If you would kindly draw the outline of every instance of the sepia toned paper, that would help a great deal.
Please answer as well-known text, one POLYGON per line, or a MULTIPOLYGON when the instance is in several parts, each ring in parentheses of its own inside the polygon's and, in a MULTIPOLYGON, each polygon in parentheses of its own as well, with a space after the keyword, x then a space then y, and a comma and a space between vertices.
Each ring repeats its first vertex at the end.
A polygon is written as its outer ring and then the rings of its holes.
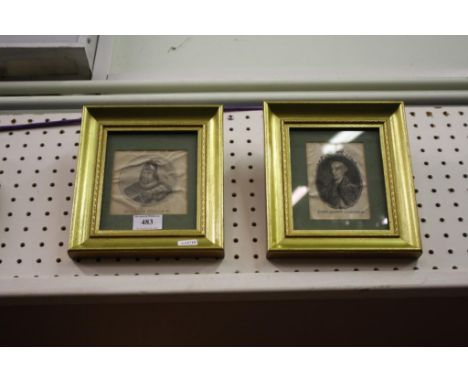
POLYGON ((187 214, 187 152, 183 150, 158 150, 156 151, 115 151, 112 177, 110 215, 187 214))
POLYGON ((324 220, 343 220, 370 219, 370 211, 364 150, 364 145, 360 143, 343 143, 339 144, 323 143, 307 143, 306 148, 309 197, 309 219, 324 220))

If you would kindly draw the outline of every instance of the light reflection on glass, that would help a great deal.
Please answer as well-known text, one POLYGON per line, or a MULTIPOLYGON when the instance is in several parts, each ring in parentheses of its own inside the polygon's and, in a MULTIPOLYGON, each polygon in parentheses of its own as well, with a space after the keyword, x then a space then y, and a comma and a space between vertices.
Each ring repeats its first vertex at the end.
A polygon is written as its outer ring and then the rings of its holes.
POLYGON ((343 143, 347 143, 352 141, 364 133, 364 131, 356 130, 350 131, 342 131, 336 134, 331 138, 330 137, 329 143, 324 145, 321 152, 325 155, 329 154, 333 154, 343 150, 343 143))
POLYGON ((308 192, 308 187, 304 186, 300 186, 296 187, 292 194, 292 206, 296 205, 308 192))
POLYGON ((336 134, 328 141, 332 144, 347 143, 352 141, 364 133, 364 131, 354 130, 350 131, 343 131, 336 134))

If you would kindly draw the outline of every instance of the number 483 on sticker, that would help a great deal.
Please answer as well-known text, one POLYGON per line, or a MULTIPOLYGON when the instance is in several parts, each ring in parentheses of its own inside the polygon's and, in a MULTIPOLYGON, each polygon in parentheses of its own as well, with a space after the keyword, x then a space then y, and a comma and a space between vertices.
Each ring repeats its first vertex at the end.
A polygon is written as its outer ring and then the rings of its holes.
POLYGON ((133 230, 158 230, 162 229, 163 225, 163 215, 133 215, 133 230))

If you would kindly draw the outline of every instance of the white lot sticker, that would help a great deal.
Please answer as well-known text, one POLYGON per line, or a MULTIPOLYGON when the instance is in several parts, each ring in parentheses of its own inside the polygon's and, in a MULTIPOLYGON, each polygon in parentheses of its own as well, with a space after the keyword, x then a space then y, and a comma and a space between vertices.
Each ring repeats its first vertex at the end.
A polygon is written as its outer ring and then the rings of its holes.
POLYGON ((181 240, 177 242, 178 246, 197 246, 198 244, 198 240, 196 239, 193 239, 189 240, 181 240))
POLYGON ((133 218, 133 230, 158 230, 162 229, 162 227, 163 215, 134 215, 133 218))

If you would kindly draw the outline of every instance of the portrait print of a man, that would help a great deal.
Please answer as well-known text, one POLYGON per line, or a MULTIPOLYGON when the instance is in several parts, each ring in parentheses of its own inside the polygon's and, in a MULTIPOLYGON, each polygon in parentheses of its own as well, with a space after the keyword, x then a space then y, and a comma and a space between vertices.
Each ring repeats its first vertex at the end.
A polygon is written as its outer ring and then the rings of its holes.
POLYGON ((154 161, 146 161, 142 167, 138 181, 127 187, 126 187, 124 191, 126 195, 135 201, 141 204, 150 204, 162 200, 172 192, 172 188, 167 184, 161 181, 158 172, 158 164, 154 161))
POLYGON ((114 155, 111 194, 110 213, 114 215, 175 214, 186 214, 188 202, 187 193, 187 171, 188 155, 186 150, 168 150, 136 151, 116 151, 114 155))
POLYGON ((370 219, 369 197, 367 186, 367 178, 364 147, 363 143, 344 143, 334 146, 326 142, 307 142, 306 147, 307 173, 309 204, 309 218, 315 220, 335 220, 370 219))
POLYGON ((358 199, 361 193, 362 187, 361 185, 352 183, 347 175, 348 167, 343 160, 335 159, 330 162, 330 172, 333 178, 320 190, 319 188, 320 195, 325 202, 329 204, 332 208, 341 209, 345 209, 354 205, 358 199))

